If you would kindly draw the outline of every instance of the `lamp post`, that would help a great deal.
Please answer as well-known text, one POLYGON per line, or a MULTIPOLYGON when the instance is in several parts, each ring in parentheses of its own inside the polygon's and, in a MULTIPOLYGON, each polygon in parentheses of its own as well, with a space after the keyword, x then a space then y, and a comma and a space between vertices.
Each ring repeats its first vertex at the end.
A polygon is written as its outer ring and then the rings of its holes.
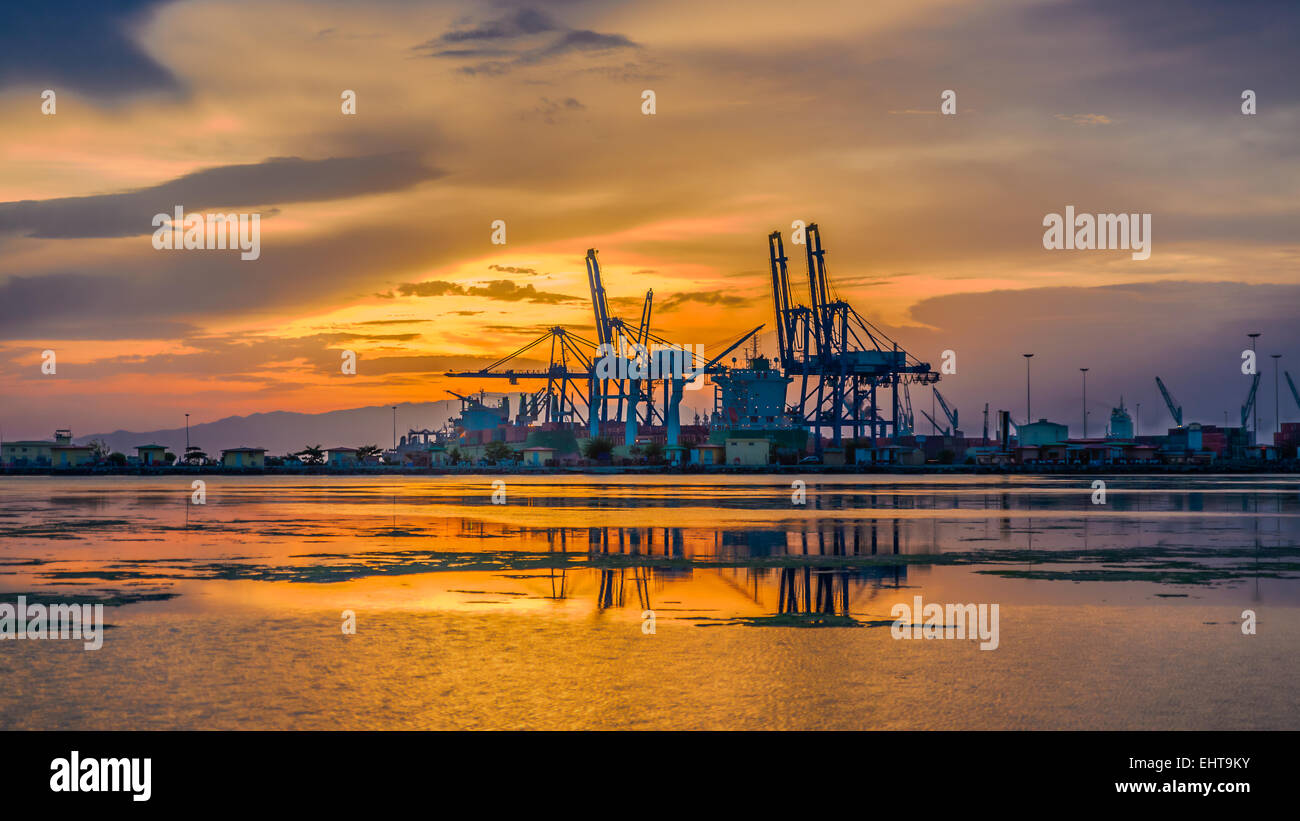
POLYGON ((1276 428, 1277 433, 1280 434, 1280 427, 1281 423, 1280 416, 1280 400, 1278 374, 1280 354, 1274 354, 1270 357, 1274 359, 1275 367, 1275 406, 1276 428))
POLYGON ((396 450, 396 414, 397 406, 392 406, 393 416, 393 449, 396 450))
POLYGON ((189 421, 190 413, 185 413, 186 423, 186 450, 188 450, 190 446, 189 429, 189 421))
POLYGON ((1032 353, 1023 354, 1026 360, 1026 387, 1027 407, 1026 424, 1032 423, 1032 412, 1030 388, 1030 359, 1035 355, 1032 353))
MULTIPOLYGON (((1255 433, 1257 439, 1258 436, 1258 403, 1257 401, 1253 407, 1253 426, 1255 433)), ((1260 332, 1248 333, 1251 340, 1252 349, 1252 354, 1254 354, 1256 347, 1256 340, 1261 334, 1260 332)))
POLYGON ((1140 411, 1141 403, 1136 403, 1136 415, 1134 433, 1135 442, 1140 433, 1140 411))
POLYGON ((1087 439, 1087 420, 1086 397, 1086 374, 1089 368, 1080 368, 1081 373, 1083 374, 1082 401, 1083 433, 1083 438, 1087 439))

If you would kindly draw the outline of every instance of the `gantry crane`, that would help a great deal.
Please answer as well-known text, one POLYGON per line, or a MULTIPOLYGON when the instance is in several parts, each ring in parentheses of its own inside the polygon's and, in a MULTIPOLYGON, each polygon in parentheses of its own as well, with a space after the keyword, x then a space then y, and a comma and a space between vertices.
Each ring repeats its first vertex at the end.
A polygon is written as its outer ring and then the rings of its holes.
POLYGON ((833 444, 840 444, 844 427, 850 428, 855 439, 869 429, 872 439, 884 434, 897 438, 905 424, 899 415, 900 388, 908 383, 931 384, 940 377, 925 363, 913 358, 844 301, 834 297, 827 273, 819 227, 813 222, 805 228, 809 305, 794 302, 780 230, 769 234, 769 255, 781 369, 785 376, 799 379, 799 399, 791 410, 812 428, 816 449, 821 450, 821 428, 830 427, 833 444), (888 420, 880 412, 876 392, 881 386, 891 389, 891 411, 888 420))

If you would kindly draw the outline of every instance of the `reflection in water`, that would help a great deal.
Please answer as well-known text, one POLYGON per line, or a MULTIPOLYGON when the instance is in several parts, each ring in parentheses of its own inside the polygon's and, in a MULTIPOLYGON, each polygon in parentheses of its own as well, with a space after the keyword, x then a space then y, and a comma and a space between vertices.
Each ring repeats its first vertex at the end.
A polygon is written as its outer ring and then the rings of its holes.
MULTIPOLYGON (((1300 480, 1290 476, 1108 478, 1107 505, 1091 505, 1091 477, 821 477, 808 483, 807 505, 792 504, 787 483, 774 477, 512 477, 509 505, 491 504, 491 477, 381 478, 224 477, 210 481, 207 506, 189 505, 189 487, 157 478, 70 479, 46 480, 0 479, 0 531, 10 572, 2 587, 55 594, 180 596, 180 582, 388 583, 404 576, 425 576, 450 591, 472 588, 452 575, 479 573, 473 595, 438 604, 466 607, 516 606, 526 599, 593 605, 598 612, 628 607, 681 611, 845 615, 865 609, 860 595, 917 584, 918 574, 958 574, 966 587, 990 588, 997 579, 1035 583, 1036 587, 1001 587, 998 595, 1033 593, 1053 584, 1116 581, 1146 583, 1137 596, 1149 598, 1160 586, 1205 595, 1210 588, 1247 588, 1256 602, 1300 599, 1292 581, 1300 531, 1300 480)), ((1068 594, 1107 602, 1119 591, 1093 587, 1068 594)))
POLYGON ((190 486, 161 477, 0 478, 0 601, 18 593, 105 601, 113 629, 97 654, 71 654, 56 642, 13 642, 0 653, 0 728, 26 727, 611 727, 771 727, 1297 727, 1293 639, 1300 596, 1300 479, 1288 476, 1107 477, 1107 505, 1091 505, 1091 477, 807 476, 807 505, 793 505, 787 476, 511 476, 509 505, 492 505, 492 477, 477 477, 212 477, 204 506, 189 505, 190 486), (1003 640, 995 654, 957 642, 894 642, 887 627, 891 606, 918 595, 935 602, 994 602, 1003 605, 1003 640), (1267 629, 1244 641, 1236 620, 1245 607, 1257 608, 1267 629), (355 610, 361 626, 355 638, 340 636, 338 613, 355 610), (79 702, 47 682, 77 680, 79 702), (935 702, 932 689, 899 685, 910 680, 933 682, 946 696, 935 702), (647 609, 660 625, 652 638, 640 629, 647 609))
MULTIPOLYGON (((749 599, 762 604, 761 589, 776 586, 775 614, 822 614, 848 616, 850 612, 851 590, 886 585, 897 588, 906 580, 907 565, 868 566, 845 569, 802 563, 800 567, 746 566, 761 560, 826 556, 844 557, 877 555, 881 539, 879 519, 858 526, 835 521, 797 532, 797 549, 792 550, 790 533, 767 530, 715 530, 712 557, 729 561, 743 575, 749 599)), ((651 563, 656 558, 684 561, 687 557, 685 529, 677 527, 654 528, 594 527, 585 529, 589 555, 595 557, 619 556, 628 560, 617 568, 601 568, 595 599, 597 610, 626 607, 629 582, 636 594, 635 604, 640 611, 655 609, 651 592, 657 580, 661 583, 690 578, 695 568, 651 563)), ((564 552, 569 539, 565 528, 545 528, 545 537, 551 551, 564 552)), ((552 598, 566 598, 568 570, 552 570, 552 598)), ((887 530, 894 556, 899 553, 899 521, 892 520, 887 530)))

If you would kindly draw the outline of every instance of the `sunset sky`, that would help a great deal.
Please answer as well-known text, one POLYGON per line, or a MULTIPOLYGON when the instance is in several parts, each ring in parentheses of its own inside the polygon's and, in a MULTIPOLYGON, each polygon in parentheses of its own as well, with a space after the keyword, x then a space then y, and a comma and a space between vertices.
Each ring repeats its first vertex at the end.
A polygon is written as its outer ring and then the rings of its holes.
MULTIPOLYGON (((1143 430, 1169 425, 1152 378, 1161 375, 1195 420, 1220 424, 1246 397, 1239 355, 1254 330, 1266 368, 1259 416, 1275 420, 1271 352, 1300 375, 1300 69, 1295 4, 1147 2, 678 2, 179 2, 29 4, 4 9, 0 37, 0 416, 5 438, 159 428, 266 410, 321 411, 433 399, 503 384, 442 378, 444 370, 487 365, 558 323, 594 337, 583 254, 598 247, 614 314, 636 319, 646 289, 655 289, 655 331, 683 344, 721 345, 772 316, 765 235, 798 219, 820 223, 836 292, 925 361, 956 350, 959 370, 940 385, 975 433, 984 402, 1024 415, 1024 351, 1034 357, 1034 412, 1079 427, 1079 367, 1089 367, 1090 426, 1097 433, 1115 402, 1143 402, 1143 430), (155 251, 151 218, 175 208, 261 214, 261 258, 242 262, 237 251, 155 251), (1044 251, 1042 218, 1070 205, 1080 212, 1152 213, 1153 255, 1140 262, 1125 251, 1044 251), (358 375, 339 373, 341 350, 358 352, 358 375), (938 113, 943 90, 957 92, 957 115, 938 113), (491 244, 492 221, 507 221, 507 245, 491 244), (1241 114, 1242 90, 1256 91, 1258 114, 1241 114), (41 374, 42 350, 56 351, 58 374, 41 374), (43 89, 57 92, 57 114, 41 114, 43 89), (356 91, 356 115, 340 112, 343 90, 356 91), (641 114, 644 89, 656 92, 656 114, 641 114)), ((1282 419, 1300 419, 1283 381, 1282 419)), ((791 252, 793 277, 803 282, 803 259, 791 252)))

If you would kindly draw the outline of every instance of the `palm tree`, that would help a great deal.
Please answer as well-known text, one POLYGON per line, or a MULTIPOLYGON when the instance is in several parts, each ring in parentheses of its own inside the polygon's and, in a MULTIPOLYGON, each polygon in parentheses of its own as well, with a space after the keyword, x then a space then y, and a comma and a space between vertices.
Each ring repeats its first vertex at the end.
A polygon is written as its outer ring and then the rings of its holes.
POLYGON ((315 445, 307 446, 302 450, 295 454, 293 454, 306 464, 313 465, 323 464, 325 461, 325 455, 320 445, 315 445))
POLYGON ((382 452, 381 448, 375 444, 361 446, 357 451, 357 456, 359 461, 363 463, 372 458, 377 458, 382 452))

